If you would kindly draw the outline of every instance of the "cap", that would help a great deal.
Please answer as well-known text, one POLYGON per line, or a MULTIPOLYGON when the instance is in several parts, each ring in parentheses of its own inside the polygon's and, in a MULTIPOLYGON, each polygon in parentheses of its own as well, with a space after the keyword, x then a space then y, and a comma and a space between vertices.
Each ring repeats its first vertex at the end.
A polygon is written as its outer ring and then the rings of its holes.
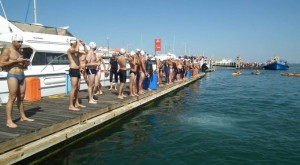
POLYGON ((130 53, 131 56, 135 55, 135 53, 136 52, 132 51, 130 53))
POLYGON ((121 55, 125 54, 125 49, 121 48, 120 50, 120 54, 123 54, 121 55))
POLYGON ((141 54, 141 55, 145 55, 145 53, 142 49, 141 54))
POLYGON ((13 33, 12 40, 13 41, 23 41, 23 36, 21 34, 17 33, 15 33, 14 35, 13 33))
POLYGON ((82 45, 79 46, 79 51, 84 51, 84 46, 82 45))
POLYGON ((97 46, 95 42, 90 42, 89 44, 90 48, 96 49, 97 46))
POLYGON ((72 43, 72 44, 76 42, 77 41, 76 38, 72 38, 71 40, 70 38, 70 43, 72 43))

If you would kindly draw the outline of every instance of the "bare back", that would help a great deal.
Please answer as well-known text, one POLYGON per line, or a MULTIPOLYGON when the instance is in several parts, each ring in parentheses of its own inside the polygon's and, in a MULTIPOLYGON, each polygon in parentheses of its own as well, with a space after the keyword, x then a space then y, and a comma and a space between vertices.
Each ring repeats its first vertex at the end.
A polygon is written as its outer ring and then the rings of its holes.
POLYGON ((126 70, 126 60, 124 56, 125 55, 120 55, 119 57, 118 55, 117 61, 119 65, 121 70, 126 70))

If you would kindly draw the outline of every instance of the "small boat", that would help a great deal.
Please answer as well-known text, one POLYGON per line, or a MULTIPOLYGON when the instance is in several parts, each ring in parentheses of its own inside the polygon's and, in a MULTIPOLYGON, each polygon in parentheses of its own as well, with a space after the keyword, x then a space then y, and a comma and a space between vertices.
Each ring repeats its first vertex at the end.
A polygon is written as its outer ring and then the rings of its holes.
POLYGON ((275 58, 271 58, 271 60, 267 62, 267 63, 264 67, 265 70, 285 70, 289 69, 289 65, 288 65, 287 61, 280 60, 279 57, 273 57, 275 58))
POLYGON ((300 76, 300 73, 282 73, 279 75, 284 76, 300 76))
POLYGON ((241 74, 240 71, 235 71, 237 72, 233 72, 232 75, 233 76, 237 76, 241 74))

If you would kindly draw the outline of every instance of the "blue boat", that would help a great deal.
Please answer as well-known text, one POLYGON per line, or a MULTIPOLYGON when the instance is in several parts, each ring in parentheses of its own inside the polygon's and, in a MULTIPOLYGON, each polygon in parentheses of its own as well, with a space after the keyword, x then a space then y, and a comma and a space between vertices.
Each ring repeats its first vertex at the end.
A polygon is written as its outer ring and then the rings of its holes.
POLYGON ((285 70, 289 69, 289 65, 288 65, 287 61, 283 61, 278 58, 280 57, 275 57, 273 58, 269 61, 267 63, 264 67, 265 70, 285 70))

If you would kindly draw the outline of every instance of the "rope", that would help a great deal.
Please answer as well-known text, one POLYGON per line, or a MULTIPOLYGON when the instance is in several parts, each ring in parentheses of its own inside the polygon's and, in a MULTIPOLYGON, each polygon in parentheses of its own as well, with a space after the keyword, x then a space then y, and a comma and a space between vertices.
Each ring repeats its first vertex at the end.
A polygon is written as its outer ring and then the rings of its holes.
POLYGON ((25 21, 26 23, 27 21, 27 20, 29 9, 31 2, 31 0, 29 0, 29 1, 26 14, 25 21))
POLYGON ((0 0, 1 7, 4 14, 5 18, 7 21, 9 30, 10 30, 11 33, 12 31, 12 30, 7 19, 7 17, 2 3, 2 0, 0 0))

